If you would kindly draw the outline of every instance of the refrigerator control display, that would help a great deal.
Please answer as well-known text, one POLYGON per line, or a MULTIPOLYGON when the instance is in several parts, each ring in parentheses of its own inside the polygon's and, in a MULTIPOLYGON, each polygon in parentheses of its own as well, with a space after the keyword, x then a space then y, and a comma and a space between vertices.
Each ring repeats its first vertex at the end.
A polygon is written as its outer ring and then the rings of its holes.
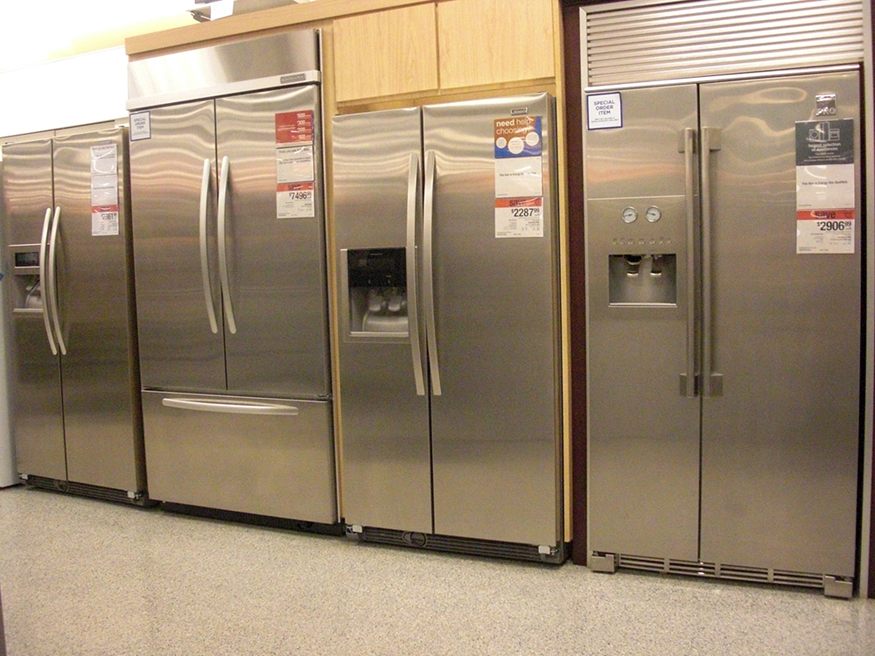
POLYGON ((636 221, 638 217, 638 211, 633 207, 626 207, 622 212, 621 219, 626 223, 632 223, 636 221))
POLYGON ((39 266, 39 251, 27 251, 25 252, 15 252, 14 257, 15 267, 35 267, 39 266))
POLYGON ((645 213, 645 217, 648 221, 652 223, 656 222, 660 220, 662 216, 662 212, 657 206, 651 206, 647 208, 645 213))

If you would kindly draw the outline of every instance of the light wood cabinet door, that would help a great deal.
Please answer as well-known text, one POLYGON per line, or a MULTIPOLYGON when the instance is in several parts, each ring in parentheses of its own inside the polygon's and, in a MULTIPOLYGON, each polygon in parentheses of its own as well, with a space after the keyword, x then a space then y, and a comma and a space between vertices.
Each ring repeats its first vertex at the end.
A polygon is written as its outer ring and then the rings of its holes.
POLYGON ((334 23, 335 88, 337 102, 438 90, 438 77, 435 5, 430 3, 338 19, 334 23))
POLYGON ((555 77, 554 52, 553 0, 449 0, 437 3, 438 19, 438 34, 441 89, 449 89, 555 77))

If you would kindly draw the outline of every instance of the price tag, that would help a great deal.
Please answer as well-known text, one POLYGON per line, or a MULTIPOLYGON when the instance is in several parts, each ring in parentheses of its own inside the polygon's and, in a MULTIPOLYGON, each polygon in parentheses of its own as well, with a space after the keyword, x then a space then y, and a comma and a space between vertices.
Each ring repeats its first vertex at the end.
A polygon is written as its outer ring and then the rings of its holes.
POLYGON ((309 218, 315 216, 314 192, 314 182, 309 182, 279 184, 277 188, 277 218, 281 219, 298 218, 309 218))
POLYGON ((528 198, 495 199, 495 238, 513 238, 544 237, 543 208, 543 197, 530 197, 528 198))
POLYGON ((853 210, 838 210, 836 211, 821 211, 797 212, 797 253, 854 253, 855 222, 853 210))

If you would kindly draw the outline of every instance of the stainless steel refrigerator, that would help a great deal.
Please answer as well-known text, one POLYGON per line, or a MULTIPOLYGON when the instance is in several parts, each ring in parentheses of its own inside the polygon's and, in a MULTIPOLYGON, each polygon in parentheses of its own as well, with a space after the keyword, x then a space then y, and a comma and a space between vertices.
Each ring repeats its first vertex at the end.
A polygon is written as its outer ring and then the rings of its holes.
POLYGON ((129 102, 131 113, 132 192, 146 453, 152 497, 168 504, 331 525, 337 522, 328 335, 321 145, 322 136, 317 34, 308 31, 130 63, 132 92, 146 89, 129 102), (221 78, 181 83, 167 72, 179 69, 221 78), (256 80, 234 79, 235 74, 256 75, 256 80), (243 71, 238 65, 241 60, 253 63, 243 71))
POLYGON ((564 558, 561 471, 562 460, 557 256, 555 139, 552 98, 542 94, 340 116, 333 118, 333 178, 340 329, 340 401, 344 522, 349 533, 362 539, 467 552, 556 561, 564 558))
POLYGON ((815 74, 646 88, 594 91, 586 96, 585 142, 588 329, 588 468, 589 564, 599 570, 623 567, 824 588, 827 594, 850 595, 855 571, 860 414, 862 261, 860 80, 855 69, 815 74))
POLYGON ((146 479, 143 455, 142 417, 140 405, 127 164, 127 130, 120 128, 3 146, 3 197, 10 276, 6 279, 11 328, 11 359, 12 421, 18 472, 28 484, 139 504, 146 500, 146 479))

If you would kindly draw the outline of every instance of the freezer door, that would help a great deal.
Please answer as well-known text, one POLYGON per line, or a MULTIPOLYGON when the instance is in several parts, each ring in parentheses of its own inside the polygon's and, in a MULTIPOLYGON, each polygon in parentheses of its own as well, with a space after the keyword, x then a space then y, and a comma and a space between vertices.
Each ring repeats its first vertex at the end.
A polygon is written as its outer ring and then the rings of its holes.
MULTIPOLYGON (((27 307, 27 288, 32 289, 40 276, 34 272, 23 276, 13 275, 7 303, 11 316, 11 411, 18 472, 66 481, 66 469, 62 401, 59 357, 52 353, 41 308, 27 307)), ((3 200, 7 243, 11 245, 29 245, 28 252, 39 253, 46 211, 54 206, 52 171, 52 145, 50 140, 3 146, 3 200)), ((10 267, 15 263, 14 249, 9 249, 10 267)))
MULTIPOLYGON (((417 393, 415 363, 417 346, 410 341, 419 336, 419 359, 422 363, 424 337, 408 331, 421 327, 414 311, 416 275, 411 278, 406 263, 417 251, 409 248, 411 237, 415 238, 420 219, 421 171, 421 117, 419 109, 405 109, 335 117, 332 126, 335 223, 338 268, 337 295, 340 312, 339 355, 342 451, 342 488, 345 520, 349 524, 432 533, 429 407, 424 387, 417 393), (407 323, 390 333, 367 330, 368 301, 378 297, 388 304, 392 286, 386 275, 404 277, 407 323), (399 270, 388 271, 389 254, 401 257, 399 270)), ((396 316, 377 301, 376 315, 384 315, 385 328, 396 316)))
POLYGON ((57 215, 58 300, 60 325, 67 353, 61 357, 68 474, 70 481, 129 491, 145 490, 142 448, 142 433, 134 321, 133 282, 127 185, 127 130, 119 129, 55 139, 54 152, 55 202, 60 209, 57 215), (110 205, 117 205, 117 223, 102 223, 93 206, 111 213, 110 205))
POLYGON ((143 401, 150 497, 164 501, 260 515, 324 523, 336 523, 335 481, 330 407, 329 403, 283 399, 143 392, 143 401))
POLYGON ((291 396, 324 397, 330 393, 327 328, 327 308, 321 149, 321 119, 318 86, 305 86, 216 99, 218 162, 227 161, 227 180, 219 179, 219 264, 224 298, 228 388, 231 392, 291 396))
POLYGON ((221 391, 226 388, 221 306, 216 251, 215 213, 216 181, 214 128, 215 116, 213 100, 154 109, 139 115, 151 128, 134 135, 131 144, 131 189, 138 320, 142 383, 144 387, 156 387, 221 391), (214 332, 210 320, 207 296, 211 302, 218 321, 214 332), (205 242, 201 239, 201 218, 206 221, 205 242), (202 249, 205 244, 207 259, 202 260, 202 249), (206 161, 206 186, 203 181, 206 161))
MULTIPOLYGON (((710 152, 710 197, 701 199, 711 209, 711 266, 703 274, 711 277, 712 369, 723 389, 704 399, 702 473, 702 559, 721 563, 848 576, 854 573, 859 430, 862 218, 860 211, 861 124, 857 73, 846 73, 702 86, 702 127, 717 132, 719 149, 710 152), (856 209, 852 243, 826 233, 823 253, 798 253, 806 221, 797 221, 797 202, 806 202, 804 189, 796 185, 821 175, 834 180, 822 198, 824 205, 845 206, 849 190, 856 209), (806 134, 824 119, 816 117, 820 94, 834 94, 835 114, 825 114, 833 121, 849 118, 854 122, 853 161, 850 173, 833 159, 797 178, 797 151, 807 152, 806 134), (797 122, 806 122, 801 142, 797 143, 797 122)), ((825 134, 848 130, 836 121, 825 134)))
POLYGON ((439 534, 551 546, 561 538, 560 490, 561 450, 558 341, 557 238, 553 190, 555 183, 555 139, 551 100, 544 94, 423 108, 425 161, 424 258, 425 316, 429 322, 428 286, 433 288, 434 329, 430 337, 430 354, 435 532, 439 534), (496 159, 496 132, 515 117, 540 119, 541 138, 530 136, 532 150, 541 151, 524 162, 496 159), (506 216, 497 219, 496 195, 543 198, 542 218, 514 226, 506 216), (510 179, 517 165, 527 182, 519 187, 510 179), (434 159, 433 186, 429 161, 434 159))
MULTIPOLYGON (((698 556, 699 404, 694 388, 682 389, 681 376, 691 383, 696 371, 691 359, 695 346, 695 285, 690 257, 694 252, 688 233, 697 217, 688 215, 696 200, 693 173, 697 168, 694 145, 683 146, 685 137, 692 139, 697 126, 696 86, 621 91, 622 127, 585 131, 587 204, 585 212, 587 251, 588 486, 589 550, 594 551, 695 561, 698 556), (675 264, 655 276, 656 255, 675 264)), ((602 98, 599 94, 585 100, 594 107, 602 98)))

